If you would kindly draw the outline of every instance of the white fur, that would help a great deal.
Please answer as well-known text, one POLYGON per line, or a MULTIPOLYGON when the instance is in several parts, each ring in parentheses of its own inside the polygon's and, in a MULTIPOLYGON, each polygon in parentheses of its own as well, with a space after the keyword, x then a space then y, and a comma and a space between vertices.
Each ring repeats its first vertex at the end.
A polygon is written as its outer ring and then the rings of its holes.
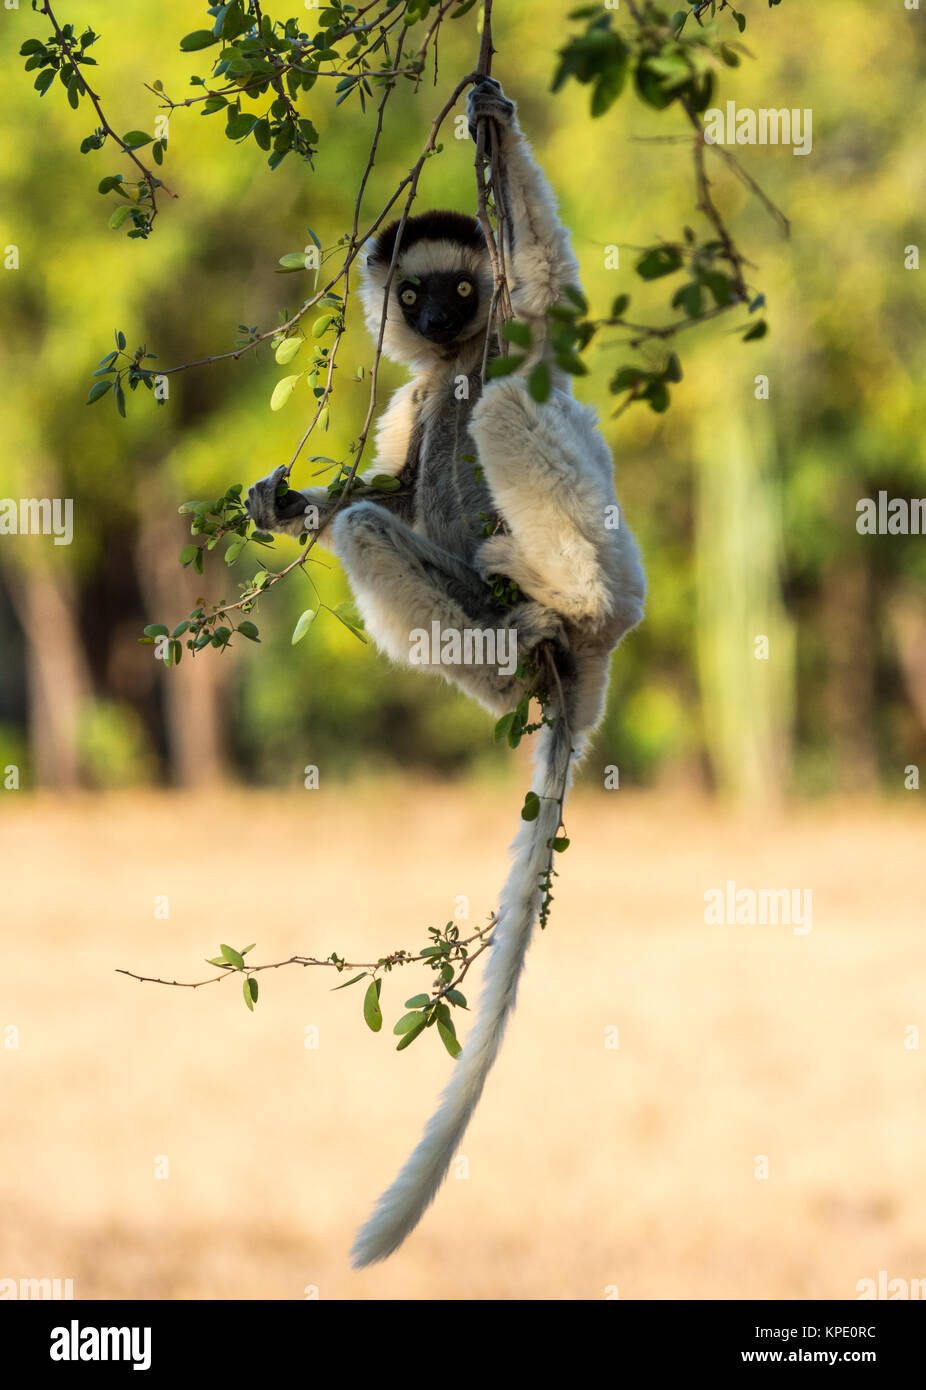
POLYGON ((358 1234, 351 1254, 355 1268, 385 1259, 402 1243, 435 1197, 478 1102, 502 1040, 507 1020, 515 1005, 518 982, 540 903, 539 878, 548 860, 548 841, 559 829, 559 802, 570 759, 571 745, 561 726, 543 731, 533 788, 542 797, 540 814, 534 822, 523 824, 513 845, 514 861, 501 897, 499 915, 479 1002, 477 1015, 438 1108, 427 1126, 423 1137, 393 1183, 381 1196, 374 1212, 358 1234))
POLYGON ((517 582, 522 591, 573 620, 605 629, 611 644, 642 619, 645 582, 636 544, 627 528, 606 529, 606 508, 616 506, 611 455, 596 425, 594 413, 558 390, 542 406, 533 400, 523 379, 509 376, 487 386, 473 413, 472 432, 496 505, 509 524, 512 534, 490 538, 481 546, 478 563, 483 573, 504 573, 517 582))

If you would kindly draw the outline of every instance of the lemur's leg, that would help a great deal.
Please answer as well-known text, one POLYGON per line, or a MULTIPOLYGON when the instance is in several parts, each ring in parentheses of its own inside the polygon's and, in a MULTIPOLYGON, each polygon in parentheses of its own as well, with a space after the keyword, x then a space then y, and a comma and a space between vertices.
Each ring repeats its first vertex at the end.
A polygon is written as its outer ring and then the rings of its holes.
POLYGON ((335 551, 348 574, 356 600, 368 630, 382 650, 395 661, 439 674, 499 714, 511 709, 527 688, 527 681, 515 675, 515 670, 543 640, 563 641, 562 625, 556 614, 529 600, 505 612, 498 609, 484 580, 469 564, 417 533, 401 520, 377 506, 362 501, 336 517, 332 529, 335 551), (459 652, 445 647, 446 637, 459 634, 459 652), (442 639, 435 650, 435 623, 442 639), (427 636, 427 651, 420 636, 427 636))
POLYGON ((515 580, 523 592, 575 622, 596 626, 606 622, 617 638, 641 620, 645 584, 636 544, 621 520, 613 490, 611 456, 589 410, 558 392, 542 405, 534 401, 522 379, 508 377, 488 385, 473 413, 470 429, 495 502, 512 533, 489 538, 479 549, 476 564, 482 574, 501 573, 515 580))
POLYGON ((384 493, 365 487, 360 479, 354 483, 350 499, 338 509, 338 498, 331 495, 326 488, 314 488, 303 491, 290 490, 284 486, 285 465, 280 466, 249 488, 245 504, 246 510, 259 530, 298 537, 307 531, 311 534, 318 532, 320 541, 330 549, 332 537, 324 534, 336 509, 340 511, 356 505, 360 500, 370 500, 382 507, 402 515, 410 510, 410 499, 405 492, 384 493))
POLYGON ((471 133, 475 136, 475 121, 483 115, 494 122, 500 141, 502 188, 509 253, 509 287, 513 307, 518 317, 543 318, 547 308, 557 302, 565 284, 578 285, 579 270, 566 230, 559 220, 556 198, 546 177, 534 158, 518 124, 515 105, 505 97, 500 85, 493 78, 484 78, 471 89, 468 102, 468 115, 471 133))

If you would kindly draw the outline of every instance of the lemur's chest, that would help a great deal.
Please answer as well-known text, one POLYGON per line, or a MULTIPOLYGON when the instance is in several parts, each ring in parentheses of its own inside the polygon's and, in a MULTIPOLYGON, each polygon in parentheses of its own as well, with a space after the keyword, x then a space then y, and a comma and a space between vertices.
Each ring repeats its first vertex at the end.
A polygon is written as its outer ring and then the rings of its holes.
POLYGON ((464 558, 471 559, 482 538, 495 519, 493 504, 469 429, 472 411, 482 388, 477 373, 463 380, 457 378, 419 419, 417 427, 417 461, 414 505, 415 527, 436 542, 464 558))

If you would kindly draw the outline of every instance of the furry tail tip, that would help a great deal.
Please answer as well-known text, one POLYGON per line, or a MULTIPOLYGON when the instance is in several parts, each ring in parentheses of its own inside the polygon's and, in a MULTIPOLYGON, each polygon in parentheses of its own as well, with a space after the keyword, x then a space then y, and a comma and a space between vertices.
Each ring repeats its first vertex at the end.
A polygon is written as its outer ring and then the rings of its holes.
POLYGON ((500 899, 499 911, 476 1017, 438 1108, 428 1124, 421 1141, 358 1234, 351 1253, 353 1267, 360 1268, 384 1260, 396 1250, 419 1221, 439 1190, 479 1099, 515 1002, 518 981, 541 902, 540 880, 549 864, 551 838, 557 834, 574 749, 564 720, 555 723, 538 751, 534 788, 542 800, 535 820, 523 823, 514 844, 514 860, 500 899))

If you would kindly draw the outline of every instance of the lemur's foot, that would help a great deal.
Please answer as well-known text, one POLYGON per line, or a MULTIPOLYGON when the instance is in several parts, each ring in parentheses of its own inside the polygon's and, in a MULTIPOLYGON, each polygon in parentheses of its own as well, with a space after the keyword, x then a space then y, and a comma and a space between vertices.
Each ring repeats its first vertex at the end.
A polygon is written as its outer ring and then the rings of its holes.
POLYGON ((512 123, 516 110, 515 104, 505 96, 500 84, 492 77, 481 77, 471 89, 468 97, 467 110, 469 132, 474 142, 477 137, 477 121, 481 118, 487 118, 498 123, 503 129, 512 123))
POLYGON ((302 493, 288 488, 284 479, 287 466, 281 465, 271 473, 251 486, 248 491, 245 507, 255 525, 259 529, 271 532, 305 514, 308 501, 302 493))

